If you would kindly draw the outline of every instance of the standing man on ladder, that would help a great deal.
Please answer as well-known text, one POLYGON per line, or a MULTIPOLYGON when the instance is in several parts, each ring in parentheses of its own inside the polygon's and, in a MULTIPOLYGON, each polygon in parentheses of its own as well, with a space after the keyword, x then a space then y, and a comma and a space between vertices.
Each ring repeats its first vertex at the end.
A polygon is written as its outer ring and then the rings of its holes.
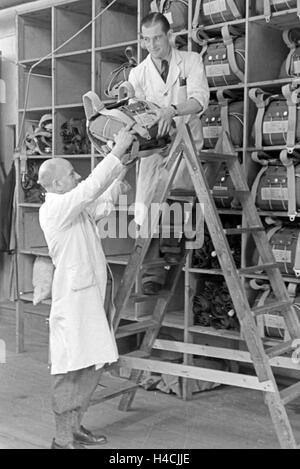
MULTIPOLYGON (((172 45, 172 32, 167 18, 162 13, 150 13, 141 22, 142 46, 149 52, 148 57, 130 72, 129 80, 135 90, 135 97, 153 102, 162 108, 157 111, 158 129, 158 137, 168 134, 171 130, 173 119, 177 124, 181 121, 188 124, 192 133, 196 147, 198 151, 202 148, 203 142, 202 130, 199 116, 207 108, 209 101, 209 89, 204 70, 202 59, 198 53, 181 51, 175 49, 172 45)), ((166 162, 160 154, 156 153, 151 156, 141 160, 139 175, 137 183, 135 220, 138 225, 142 224, 146 214, 146 210, 152 197, 163 166, 166 162)), ((154 295, 161 289, 165 281, 165 269, 160 267, 147 268, 142 277, 143 294, 154 295)), ((192 182, 185 163, 182 162, 174 181, 173 188, 193 190, 192 182)), ((161 245, 165 244, 164 249, 166 261, 170 263, 174 262, 174 242, 166 239, 161 245), (173 246, 168 254, 168 246, 173 246)), ((159 240, 153 240, 147 257, 159 257, 159 240)))

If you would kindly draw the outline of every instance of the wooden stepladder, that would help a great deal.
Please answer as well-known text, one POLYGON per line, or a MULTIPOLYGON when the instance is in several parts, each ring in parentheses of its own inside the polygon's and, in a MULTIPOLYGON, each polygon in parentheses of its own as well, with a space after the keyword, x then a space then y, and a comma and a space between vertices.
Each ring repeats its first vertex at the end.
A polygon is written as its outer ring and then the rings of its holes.
MULTIPOLYGON (((118 327, 133 289, 137 274, 144 264, 144 260, 151 241, 151 234, 159 222, 160 211, 151 214, 151 222, 147 228, 149 236, 138 238, 115 298, 116 314, 114 320, 114 327, 117 337, 123 337, 145 331, 140 350, 120 357, 120 365, 132 370, 130 379, 123 388, 114 393, 110 397, 122 394, 120 409, 127 410, 130 406, 137 390, 137 384, 144 370, 209 381, 263 391, 281 447, 297 449, 297 445, 286 410, 286 404, 300 396, 300 381, 280 392, 277 386, 272 369, 277 359, 293 360, 285 356, 299 346, 300 332, 300 324, 290 299, 260 218, 258 214, 242 169, 236 154, 209 153, 203 152, 197 155, 189 129, 186 125, 182 125, 179 129, 156 189, 152 203, 160 204, 166 201, 175 175, 182 158, 186 161, 198 200, 204 208, 203 214, 240 323, 241 331, 248 348, 248 352, 214 348, 211 356, 208 347, 182 342, 156 341, 167 307, 175 291, 179 277, 185 263, 187 249, 178 263, 170 268, 164 290, 159 293, 150 319, 118 327), (172 350, 186 354, 230 358, 236 361, 252 361, 257 376, 252 376, 171 363, 149 359, 152 348, 159 342, 159 349, 172 350), (213 199, 211 191, 222 163, 226 163, 234 189, 234 196, 240 201, 247 223, 246 227, 240 228, 224 229, 213 199), (282 311, 290 339, 271 347, 266 347, 259 333, 255 318, 278 309, 282 311), (232 234, 248 234, 252 236, 257 248, 261 261, 259 265, 238 269, 235 264, 226 236, 232 234), (266 273, 276 298, 273 304, 253 308, 249 304, 242 278, 262 271, 266 273), (205 169, 202 160, 209 162, 205 169)), ((154 298, 141 295, 135 300, 146 301, 154 298)))

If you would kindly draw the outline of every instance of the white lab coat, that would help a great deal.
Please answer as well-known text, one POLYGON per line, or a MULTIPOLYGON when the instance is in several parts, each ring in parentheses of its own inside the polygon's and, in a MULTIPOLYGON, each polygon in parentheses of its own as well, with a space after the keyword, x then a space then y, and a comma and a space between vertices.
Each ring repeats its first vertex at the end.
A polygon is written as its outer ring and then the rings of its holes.
MULTIPOLYGON (((195 98, 203 107, 203 111, 207 108, 209 101, 209 89, 201 56, 198 53, 181 51, 172 48, 172 55, 169 67, 169 72, 166 84, 162 79, 149 54, 145 60, 130 72, 129 80, 135 90, 135 94, 136 98, 142 99, 153 102, 161 107, 167 107, 172 104, 176 105, 185 102, 191 98, 195 98), (181 86, 181 82, 186 81, 186 86, 181 86)), ((148 205, 154 190, 162 168, 164 164, 164 160, 159 154, 155 154, 142 160, 140 166, 139 176, 137 184, 136 199, 137 205, 135 215, 135 219, 138 224, 142 223, 145 213, 143 208, 148 205)), ((203 145, 203 137, 201 123, 198 115, 189 115, 187 116, 175 118, 176 123, 182 121, 189 124, 197 149, 200 150, 203 145)), ((193 185, 185 163, 181 163, 176 177, 174 181, 173 188, 179 188, 192 189, 193 185)))
POLYGON ((110 154, 94 169, 89 177, 72 190, 64 194, 47 193, 45 202, 40 209, 40 224, 43 230, 55 268, 52 291, 52 303, 50 315, 50 345, 51 375, 61 374, 95 365, 99 367, 106 363, 111 363, 119 359, 116 343, 104 310, 104 303, 107 280, 107 266, 96 224, 97 219, 109 214, 119 181, 114 182, 124 168, 117 157, 110 154))

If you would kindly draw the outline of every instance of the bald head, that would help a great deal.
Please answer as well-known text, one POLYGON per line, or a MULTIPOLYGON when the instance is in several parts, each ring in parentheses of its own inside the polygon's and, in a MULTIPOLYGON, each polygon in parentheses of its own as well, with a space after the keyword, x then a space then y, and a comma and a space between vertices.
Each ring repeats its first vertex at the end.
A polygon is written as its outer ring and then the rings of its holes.
POLYGON ((58 193, 64 193, 69 191, 75 187, 81 179, 81 178, 75 171, 73 167, 69 161, 65 159, 61 158, 54 158, 45 161, 40 167, 39 172, 39 184, 45 188, 47 192, 58 193))

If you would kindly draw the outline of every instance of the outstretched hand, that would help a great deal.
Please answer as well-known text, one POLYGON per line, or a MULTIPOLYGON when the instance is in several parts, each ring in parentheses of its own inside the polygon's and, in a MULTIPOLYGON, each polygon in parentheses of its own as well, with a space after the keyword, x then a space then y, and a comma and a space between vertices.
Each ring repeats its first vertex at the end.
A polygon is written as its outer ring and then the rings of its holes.
POLYGON ((130 130, 132 126, 131 125, 127 125, 127 126, 123 128, 114 136, 115 144, 114 148, 113 149, 113 153, 116 157, 120 158, 125 154, 132 144, 135 137, 134 136, 132 131, 130 130))

